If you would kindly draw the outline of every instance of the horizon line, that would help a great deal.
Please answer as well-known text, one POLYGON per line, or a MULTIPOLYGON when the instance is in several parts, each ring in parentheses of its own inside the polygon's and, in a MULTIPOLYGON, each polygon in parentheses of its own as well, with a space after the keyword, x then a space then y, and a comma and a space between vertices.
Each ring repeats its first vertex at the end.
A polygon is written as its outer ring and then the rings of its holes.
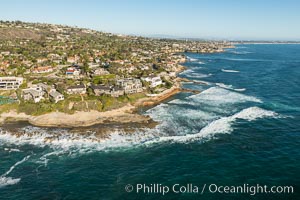
POLYGON ((205 36, 207 37, 191 36, 185 36, 173 35, 158 33, 153 34, 149 33, 148 34, 140 33, 127 33, 113 32, 102 30, 97 29, 92 27, 85 27, 80 25, 70 24, 65 24, 45 22, 28 21, 18 20, 20 19, 10 20, 0 19, 0 21, 7 22, 16 22, 18 21, 24 23, 42 24, 51 25, 57 25, 71 27, 75 28, 88 29, 96 31, 110 34, 121 35, 133 36, 140 37, 144 37, 156 39, 165 39, 186 40, 196 40, 217 41, 221 41, 223 40, 233 42, 300 42, 300 39, 271 39, 261 38, 257 39, 243 38, 238 39, 234 37, 227 38, 217 37, 211 36, 213 37, 205 36))

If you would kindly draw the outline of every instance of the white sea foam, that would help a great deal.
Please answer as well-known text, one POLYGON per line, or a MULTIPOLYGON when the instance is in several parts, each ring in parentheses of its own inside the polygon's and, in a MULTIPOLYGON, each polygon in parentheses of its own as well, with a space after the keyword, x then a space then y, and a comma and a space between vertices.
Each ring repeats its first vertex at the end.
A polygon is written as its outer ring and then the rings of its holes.
POLYGON ((230 58, 226 57, 228 58, 224 57, 226 58, 221 58, 219 59, 234 61, 239 61, 254 62, 262 62, 271 61, 273 60, 261 59, 257 59, 243 58, 230 58))
MULTIPOLYGON (((205 78, 213 75, 211 74, 203 74, 196 72, 192 69, 187 69, 189 70, 186 70, 180 73, 182 75, 183 75, 193 78, 205 78)), ((199 67, 198 68, 199 70, 199 67)))
MULTIPOLYGON (((183 118, 201 123, 205 122, 204 126, 199 133, 190 134, 192 129, 188 131, 184 127, 180 126, 176 123, 172 124, 173 120, 166 120, 164 121, 154 129, 149 129, 142 131, 138 131, 132 134, 125 134, 121 132, 114 132, 108 137, 104 139, 94 138, 90 136, 80 136, 70 135, 62 137, 52 137, 51 140, 42 133, 33 135, 28 135, 17 137, 11 134, 7 133, 6 137, 7 141, 16 142, 21 144, 21 142, 44 146, 46 145, 57 150, 54 151, 41 156, 37 163, 41 163, 46 166, 51 156, 55 156, 67 154, 87 153, 94 151, 104 151, 113 149, 116 150, 122 148, 130 148, 138 146, 146 146, 161 142, 185 142, 197 140, 204 138, 208 139, 219 133, 230 133, 232 130, 231 124, 237 119, 242 119, 250 121, 260 118, 278 116, 274 112, 265 110, 257 107, 250 107, 230 116, 224 117, 219 117, 203 111, 199 112, 191 110, 187 111, 182 117, 183 118), (169 136, 169 135, 163 132, 164 128, 170 129, 174 129, 178 135, 169 136)), ((1 176, 3 185, 10 183, 17 182, 20 180, 4 177, 7 175, 19 164, 27 160, 29 158, 26 158, 15 164, 8 172, 1 176)), ((166 111, 162 107, 160 111, 153 111, 153 114, 166 111)), ((159 116, 162 121, 167 115, 163 116, 159 116)))
POLYGON ((231 124, 233 122, 237 119, 242 119, 246 120, 251 121, 255 120, 259 118, 270 117, 274 117, 278 115, 278 114, 272 111, 265 110, 261 108, 257 107, 252 107, 244 109, 243 110, 231 116, 227 117, 223 117, 210 123, 200 131, 200 134, 205 136, 210 134, 221 133, 228 133, 232 131, 231 124))
POLYGON ((13 152, 20 152, 20 150, 19 149, 9 148, 4 148, 4 150, 10 152, 8 153, 13 152))
POLYGON ((246 88, 237 88, 239 89, 234 89, 235 91, 242 92, 246 90, 246 88))
POLYGON ((21 179, 22 178, 15 178, 15 179, 11 177, 5 177, 8 175, 12 172, 15 168, 16 167, 26 161, 31 157, 29 156, 24 157, 21 161, 19 161, 12 166, 9 170, 0 176, 0 188, 3 187, 10 185, 13 185, 18 183, 21 179))
POLYGON ((194 73, 194 70, 190 69, 186 69, 188 70, 185 70, 179 74, 183 75, 191 73, 194 73))
POLYGON ((198 61, 198 59, 187 56, 187 59, 190 61, 195 62, 193 61, 198 61))
POLYGON ((196 80, 192 80, 196 83, 209 85, 213 85, 212 84, 211 82, 200 80, 202 81, 196 80))
POLYGON ((19 178, 14 179, 10 177, 0 177, 0 188, 3 187, 10 185, 14 185, 18 183, 21 179, 19 178))
POLYGON ((247 54, 249 54, 253 52, 245 51, 227 51, 234 54, 242 55, 247 54))
POLYGON ((235 49, 245 49, 249 47, 243 46, 236 46, 235 49))
POLYGON ((187 76, 191 78, 206 78, 211 76, 214 74, 209 73, 211 74, 207 74, 195 73, 187 73, 189 74, 184 74, 187 76))
POLYGON ((53 151, 39 157, 37 163, 42 164, 46 166, 51 157, 65 155, 71 156, 83 153, 87 153, 95 151, 121 150, 128 148, 150 145, 154 143, 167 141, 176 142, 193 140, 212 135, 231 131, 231 123, 239 118, 247 120, 253 120, 260 117, 272 116, 273 112, 264 110, 256 107, 252 107, 232 115, 236 110, 236 103, 250 102, 261 103, 261 101, 255 97, 250 96, 218 87, 212 87, 200 93, 182 99, 178 99, 165 103, 159 105, 147 111, 146 114, 151 116, 154 120, 161 123, 152 129, 138 129, 131 134, 127 134, 122 130, 112 130, 111 134, 105 138, 99 138, 93 132, 89 132, 82 134, 77 134, 71 133, 64 129, 51 130, 31 126, 21 129, 20 134, 14 134, 0 129, 0 141, 18 146, 28 144, 43 147, 50 147, 53 151), (186 106, 182 104, 187 104, 192 106, 186 106))
POLYGON ((252 107, 244 109, 243 110, 233 115, 226 117, 222 117, 209 123, 208 125, 203 128, 202 128, 200 132, 196 134, 189 134, 182 136, 173 136, 161 137, 156 140, 150 141, 147 143, 167 142, 165 141, 178 142, 186 142, 191 141, 198 140, 202 138, 210 138, 214 136, 217 134, 225 133, 229 133, 233 131, 232 124, 234 122, 238 119, 241 119, 251 121, 261 118, 268 117, 274 117, 278 116, 278 114, 272 111, 265 110, 261 108, 257 107, 252 107))
POLYGON ((218 87, 212 87, 198 94, 188 97, 188 99, 198 102, 204 102, 210 104, 210 103, 217 104, 230 104, 246 102, 254 102, 261 103, 263 102, 259 99, 255 97, 249 96, 232 91, 230 91, 226 89, 218 87))
POLYGON ((96 137, 93 133, 77 134, 73 134, 66 132, 68 131, 61 130, 53 132, 50 132, 41 128, 36 129, 33 126, 34 132, 26 132, 19 135, 14 134, 7 131, 1 131, 0 136, 0 141, 10 144, 18 145, 19 146, 27 144, 42 147, 48 146, 56 151, 43 155, 36 163, 41 163, 47 165, 49 157, 55 155, 74 153, 75 154, 85 153, 93 151, 98 151, 122 148, 128 147, 132 147, 141 144, 145 140, 156 137, 155 133, 142 131, 137 132, 132 134, 127 134, 122 130, 113 130, 109 137, 105 138, 100 138, 96 137))
POLYGON ((232 85, 227 85, 223 83, 216 83, 216 85, 222 88, 229 89, 234 89, 232 85))
POLYGON ((227 85, 223 83, 216 83, 216 85, 222 88, 227 89, 234 90, 235 91, 242 92, 246 90, 245 88, 235 88, 231 85, 227 85))
POLYGON ((240 71, 227 69, 222 69, 221 71, 229 73, 238 73, 240 71))

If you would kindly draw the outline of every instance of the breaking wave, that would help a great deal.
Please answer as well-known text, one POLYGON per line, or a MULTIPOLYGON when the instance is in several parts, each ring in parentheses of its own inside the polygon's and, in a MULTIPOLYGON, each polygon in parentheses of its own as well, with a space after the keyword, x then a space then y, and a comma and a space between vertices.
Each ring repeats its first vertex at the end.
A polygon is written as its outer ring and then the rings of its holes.
POLYGON ((19 149, 11 148, 4 148, 4 150, 10 152, 8 153, 15 152, 20 152, 20 150, 19 149))
MULTIPOLYGON (((186 70, 180 73, 182 75, 184 75, 191 78, 204 78, 212 76, 214 74, 203 74, 193 71, 195 70, 189 69, 187 70, 186 70)), ((198 68, 199 70, 199 67, 198 68)))
POLYGON ((196 95, 195 95, 188 97, 191 100, 199 102, 200 101, 210 104, 212 103, 213 105, 222 104, 230 104, 248 102, 246 101, 251 102, 261 103, 263 102, 259 99, 255 97, 242 94, 222 88, 218 87, 212 87, 208 89, 196 95))
POLYGON ((216 85, 222 88, 229 89, 234 89, 232 85, 227 85, 223 83, 216 83, 216 85))
POLYGON ((185 70, 179 74, 183 75, 191 73, 194 73, 194 70, 190 69, 186 69, 188 70, 185 70))
POLYGON ((236 70, 222 69, 220 70, 223 72, 234 73, 238 73, 240 72, 236 70))
POLYGON ((251 121, 255 120, 259 118, 269 117, 273 117, 278 116, 278 114, 272 111, 265 110, 261 108, 257 107, 249 107, 231 116, 227 117, 223 117, 219 119, 212 122, 202 129, 199 134, 202 136, 206 136, 210 134, 221 133, 230 133, 233 129, 232 130, 231 124, 237 119, 242 119, 246 120, 251 121))
POLYGON ((249 108, 243 109, 243 110, 235 114, 228 117, 222 117, 218 119, 213 121, 203 128, 199 133, 195 134, 190 134, 182 136, 177 136, 161 137, 156 141, 149 141, 149 143, 164 142, 168 141, 177 142, 185 142, 198 140, 202 138, 210 138, 214 136, 216 134, 226 133, 230 133, 233 131, 232 124, 234 122, 238 119, 244 119, 242 120, 252 121, 260 118, 269 117, 274 117, 278 116, 278 114, 272 111, 265 110, 261 108, 257 107, 251 107, 249 108))
POLYGON ((7 175, 9 175, 15 168, 16 167, 21 164, 28 160, 30 157, 31 156, 27 156, 25 157, 20 161, 19 161, 12 166, 9 170, 0 176, 0 188, 3 187, 10 185, 13 185, 18 183, 21 179, 22 178, 17 178, 7 177, 7 175))
POLYGON ((223 83, 216 83, 216 85, 222 88, 227 89, 234 90, 235 91, 242 92, 246 90, 245 88, 235 88, 231 85, 227 85, 223 83))
POLYGON ((250 54, 253 52, 245 51, 226 51, 233 54, 241 55, 250 54))
POLYGON ((246 90, 246 88, 240 88, 236 89, 233 90, 237 91, 242 92, 246 90))
POLYGON ((199 60, 188 56, 187 55, 187 59, 192 62, 198 61, 199 60))
POLYGON ((190 73, 192 74, 188 74, 187 76, 193 78, 206 78, 211 76, 214 74, 209 73, 211 74, 204 74, 194 73, 190 73))
MULTIPOLYGON (((65 129, 47 129, 29 126, 24 128, 17 134, 0 129, 0 141, 5 142, 6 144, 18 146, 21 150, 21 146, 27 144, 37 146, 42 148, 48 147, 53 150, 44 155, 40 155, 36 163, 47 166, 49 159, 53 156, 68 155, 66 156, 98 151, 123 150, 128 148, 143 147, 147 147, 160 142, 185 142, 199 140, 203 138, 209 138, 215 134, 224 133, 230 133, 232 130, 231 124, 237 119, 241 119, 251 121, 259 118, 276 116, 276 113, 262 109, 258 107, 252 107, 241 110, 237 110, 235 105, 245 102, 262 103, 261 99, 218 87, 212 87, 202 92, 182 99, 177 99, 164 103, 152 108, 145 113, 156 121, 161 122, 154 128, 149 128, 137 129, 131 133, 126 133, 125 130, 113 130, 108 136, 100 137, 93 131, 87 132, 80 134, 76 133, 72 133, 65 129)), ((1 177, 2 184, 18 183, 19 179, 11 179, 6 177, 9 172, 1 177)), ((23 163, 27 158, 22 160, 23 163)))
POLYGON ((202 81, 196 80, 191 80, 195 83, 198 83, 208 85, 212 85, 212 83, 211 82, 200 80, 202 81))
POLYGON ((224 58, 220 58, 218 59, 233 61, 239 61, 254 62, 261 62, 272 61, 270 60, 261 59, 257 59, 243 58, 231 58, 227 57, 227 59, 225 56, 224 58))

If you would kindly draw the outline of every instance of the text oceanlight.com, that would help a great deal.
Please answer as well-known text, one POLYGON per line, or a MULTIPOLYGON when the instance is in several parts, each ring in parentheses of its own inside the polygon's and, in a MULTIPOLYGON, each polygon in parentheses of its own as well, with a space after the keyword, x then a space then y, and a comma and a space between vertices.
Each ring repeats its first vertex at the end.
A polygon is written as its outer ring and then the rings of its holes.
POLYGON ((144 194, 158 194, 165 195, 169 193, 176 193, 180 194, 184 193, 199 194, 209 193, 214 194, 214 193, 225 194, 247 194, 251 195, 262 194, 294 194, 294 186, 272 186, 256 184, 256 185, 243 184, 241 185, 229 186, 214 184, 202 184, 204 185, 186 184, 185 185, 179 184, 168 185, 158 184, 137 184, 133 185, 129 184, 125 186, 125 191, 129 193, 144 194))

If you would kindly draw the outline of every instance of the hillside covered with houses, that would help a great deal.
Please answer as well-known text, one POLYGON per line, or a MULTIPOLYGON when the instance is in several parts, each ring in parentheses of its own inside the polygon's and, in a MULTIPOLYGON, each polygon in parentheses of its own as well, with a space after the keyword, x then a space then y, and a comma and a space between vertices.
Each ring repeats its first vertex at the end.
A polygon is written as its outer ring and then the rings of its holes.
POLYGON ((225 48, 230 47, 229 43, 223 42, 156 39, 132 36, 110 34, 88 29, 58 25, 34 23, 26 23, 18 21, 0 21, 0 96, 11 99, 11 101, 0 102, 1 112, 11 109, 15 109, 19 112, 34 115, 55 111, 70 113, 77 111, 85 111, 96 110, 101 111, 114 109, 143 97, 159 94, 172 87, 176 84, 178 73, 184 69, 180 64, 186 60, 185 52, 199 52, 204 53, 221 52, 225 48))

